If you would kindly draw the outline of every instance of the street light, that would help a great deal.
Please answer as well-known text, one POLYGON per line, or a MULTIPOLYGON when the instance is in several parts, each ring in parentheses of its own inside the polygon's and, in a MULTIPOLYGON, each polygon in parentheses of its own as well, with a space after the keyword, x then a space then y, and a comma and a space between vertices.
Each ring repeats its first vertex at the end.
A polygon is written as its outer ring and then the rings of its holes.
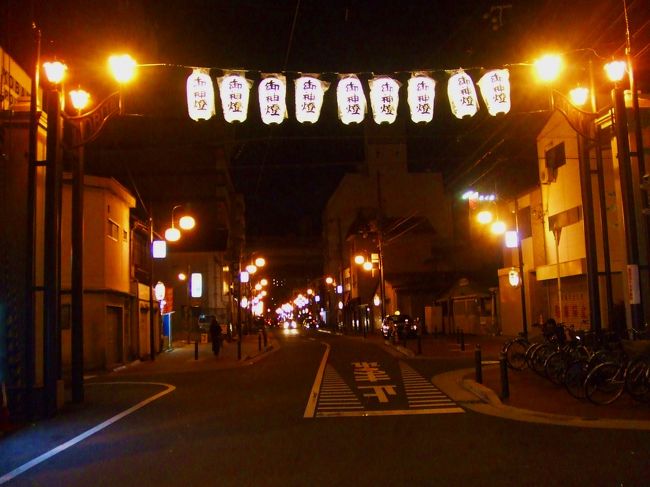
MULTIPOLYGON (((61 207, 61 181, 62 177, 61 144, 63 133, 62 119, 70 123, 75 129, 72 148, 77 150, 77 155, 73 168, 72 204, 71 280, 71 385, 73 402, 82 402, 84 394, 83 385, 83 198, 84 178, 84 146, 96 137, 108 119, 121 111, 121 101, 116 107, 109 104, 115 94, 109 96, 90 112, 82 114, 90 99, 89 94, 81 89, 70 92, 72 104, 78 116, 67 116, 63 110, 65 98, 60 87, 68 67, 59 61, 43 62, 43 69, 51 85, 47 93, 48 129, 47 134, 46 209, 45 233, 47 242, 44 263, 46 277, 45 296, 45 331, 44 342, 46 370, 45 385, 48 403, 46 409, 50 415, 56 408, 56 383, 60 375, 60 293, 61 271, 60 267, 61 207)), ((121 83, 127 80, 125 72, 118 69, 117 82, 121 83)))
MULTIPOLYGON (((599 330, 601 325, 599 300, 600 296, 598 274, 591 174, 591 148, 595 146, 599 190, 598 197, 599 202, 605 271, 605 287, 610 325, 613 321, 612 312, 613 304, 607 223, 607 215, 603 209, 607 207, 603 188, 605 187, 602 158, 600 151, 600 129, 597 125, 597 117, 605 115, 607 110, 597 111, 592 63, 591 57, 589 63, 589 75, 591 102, 591 111, 584 111, 578 108, 583 100, 577 99, 575 95, 579 94, 581 98, 586 99, 585 91, 573 90, 570 101, 556 90, 551 90, 551 107, 558 110, 577 133, 578 142, 581 191, 585 237, 586 269, 592 329, 599 330), (553 94, 557 94, 568 103, 562 107, 556 107, 553 94)), ((639 247, 636 224, 636 207, 634 200, 633 170, 631 166, 625 103, 623 93, 618 83, 628 74, 634 103, 633 75, 629 66, 629 37, 626 49, 628 62, 614 61, 603 66, 610 80, 616 83, 612 92, 612 105, 618 152, 621 195, 623 202, 623 215, 628 265, 630 306, 633 326, 640 326, 642 322, 641 302, 638 292, 639 247)), ((558 261, 558 296, 560 311, 560 320, 562 321, 562 299, 560 290, 559 261, 556 255, 558 261)), ((638 114, 635 110, 637 122, 637 147, 644 147, 640 133, 638 114)), ((639 168, 643 167, 643 150, 636 150, 639 168)), ((553 230, 556 240, 556 254, 561 228, 557 225, 553 230)))
MULTIPOLYGON (((171 221, 171 227, 166 229, 164 233, 166 240, 170 242, 174 242, 178 241, 181 237, 181 231, 175 227, 175 221, 174 214, 176 209, 181 207, 184 205, 176 205, 172 208, 171 221)), ((185 230, 190 230, 194 228, 196 223, 194 218, 189 215, 183 215, 179 220, 179 225, 180 229, 185 230)))
MULTIPOLYGON (((379 273, 379 288, 380 294, 379 298, 380 316, 380 322, 384 319, 386 312, 385 303, 386 299, 385 292, 385 285, 383 269, 383 253, 381 237, 378 237, 378 253, 372 254, 368 260, 365 255, 361 254, 354 255, 354 262, 362 267, 363 270, 374 273, 374 269, 378 269, 379 273)), ((373 297, 373 301, 377 307, 377 305, 373 297)), ((364 337, 365 335, 365 325, 364 327, 364 337)))

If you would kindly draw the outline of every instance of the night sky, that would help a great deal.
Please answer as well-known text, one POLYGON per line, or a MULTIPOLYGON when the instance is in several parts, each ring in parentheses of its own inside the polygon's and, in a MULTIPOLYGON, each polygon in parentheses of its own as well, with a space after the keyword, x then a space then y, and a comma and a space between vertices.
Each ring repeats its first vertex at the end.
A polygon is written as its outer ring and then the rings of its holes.
MULTIPOLYGON (((450 1, 290 0, 263 1, 243 0, 151 0, 37 1, 1 0, 0 43, 25 66, 30 65, 30 18, 42 29, 42 58, 56 55, 70 66, 70 85, 82 84, 100 99, 114 89, 102 72, 108 54, 121 50, 129 52, 141 63, 166 63, 174 66, 141 69, 139 87, 133 89, 128 107, 136 110, 144 127, 164 127, 168 136, 137 149, 137 140, 121 146, 139 151, 137 156, 115 153, 126 160, 136 159, 154 169, 156 159, 182 148, 210 150, 228 137, 233 180, 246 199, 248 233, 252 236, 275 234, 319 235, 321 211, 344 171, 352 171, 363 158, 364 133, 397 133, 407 143, 411 170, 443 172, 450 192, 470 184, 508 193, 507 181, 532 182, 537 172, 521 170, 534 159, 534 136, 548 107, 545 92, 531 81, 526 64, 544 50, 569 51, 588 48, 604 59, 623 52, 625 32, 622 1, 520 1, 498 2, 461 0, 450 1), (290 88, 287 97, 290 118, 277 127, 261 123, 254 84, 247 122, 228 127, 217 107, 217 117, 194 132, 185 110, 184 81, 193 66, 210 68, 214 80, 226 69, 247 69, 247 77, 257 83, 261 72, 286 72, 290 88), (374 127, 370 112, 361 126, 344 126, 336 117, 335 83, 338 73, 356 73, 364 82, 374 75, 393 75, 403 83, 397 127, 374 127), (457 120, 451 115, 446 96, 446 70, 464 68, 477 81, 483 69, 507 66, 511 69, 513 108, 508 116, 491 117, 483 110, 473 119, 457 120), (327 94, 319 123, 303 126, 294 120, 292 81, 298 72, 319 73, 332 84, 327 94), (429 69, 438 84, 434 122, 419 127, 409 121, 404 85, 412 70, 429 69)), ((647 82, 649 19, 647 0, 629 0, 628 5, 634 52, 638 54, 640 86, 647 82)), ((100 139, 99 144, 115 148, 115 141, 100 139)), ((585 61, 586 53, 573 54, 585 61)))

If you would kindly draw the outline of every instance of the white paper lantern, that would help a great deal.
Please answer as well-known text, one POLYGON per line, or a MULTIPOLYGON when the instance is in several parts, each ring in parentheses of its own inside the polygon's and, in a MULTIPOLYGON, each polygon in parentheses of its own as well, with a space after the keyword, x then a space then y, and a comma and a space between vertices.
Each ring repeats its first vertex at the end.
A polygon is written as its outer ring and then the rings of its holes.
POLYGON ((218 78, 221 101, 225 120, 230 123, 237 121, 242 122, 246 121, 250 92, 253 83, 241 73, 227 73, 225 76, 218 78))
POLYGON ((448 82, 448 95, 452 113, 459 119, 468 116, 474 116, 478 110, 478 97, 472 79, 462 69, 451 76, 448 82))
POLYGON ((355 74, 345 75, 339 80, 337 87, 337 100, 339 117, 344 124, 357 123, 361 123, 364 119, 366 111, 367 103, 361 82, 355 74))
POLYGON ((329 87, 329 83, 322 81, 315 76, 305 75, 295 80, 295 99, 296 119, 301 123, 317 123, 323 103, 324 93, 329 87))
POLYGON ((258 90, 261 116, 262 120, 265 124, 279 124, 287 117, 286 100, 286 77, 280 74, 270 74, 268 75, 263 75, 264 77, 260 83, 258 90))
POLYGON ((398 81, 388 77, 383 76, 369 80, 371 105, 374 119, 377 124, 386 123, 394 123, 397 116, 397 112, 399 101, 399 89, 401 85, 398 81))
POLYGON ((435 81, 427 75, 415 73, 409 80, 407 86, 408 100, 412 121, 416 123, 423 122, 427 123, 432 121, 433 116, 435 93, 435 81))
POLYGON ((190 118, 196 121, 203 119, 207 120, 216 114, 215 105, 215 98, 213 82, 209 74, 209 69, 205 68, 195 68, 192 74, 187 78, 186 87, 188 110, 190 118))
POLYGON ((509 113, 511 106, 510 92, 509 71, 506 69, 496 69, 485 73, 478 82, 483 99, 490 115, 494 116, 500 113, 509 113))

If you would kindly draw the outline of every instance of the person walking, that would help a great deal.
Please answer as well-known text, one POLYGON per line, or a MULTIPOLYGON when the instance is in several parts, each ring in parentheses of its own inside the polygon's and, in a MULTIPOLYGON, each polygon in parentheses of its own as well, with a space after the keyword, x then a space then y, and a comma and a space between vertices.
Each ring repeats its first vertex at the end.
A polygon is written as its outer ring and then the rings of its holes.
POLYGON ((212 344, 212 350, 215 356, 219 355, 221 343, 221 327, 214 316, 211 321, 210 328, 209 327, 210 336, 212 344))

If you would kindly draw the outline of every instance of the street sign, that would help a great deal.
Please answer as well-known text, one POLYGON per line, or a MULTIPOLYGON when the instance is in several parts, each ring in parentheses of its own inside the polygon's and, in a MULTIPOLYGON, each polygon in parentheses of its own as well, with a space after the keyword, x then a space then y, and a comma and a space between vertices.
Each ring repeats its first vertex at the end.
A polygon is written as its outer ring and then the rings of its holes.
POLYGON ((166 288, 165 293, 165 299, 161 303, 161 314, 168 314, 173 312, 174 297, 173 296, 173 288, 166 288))

